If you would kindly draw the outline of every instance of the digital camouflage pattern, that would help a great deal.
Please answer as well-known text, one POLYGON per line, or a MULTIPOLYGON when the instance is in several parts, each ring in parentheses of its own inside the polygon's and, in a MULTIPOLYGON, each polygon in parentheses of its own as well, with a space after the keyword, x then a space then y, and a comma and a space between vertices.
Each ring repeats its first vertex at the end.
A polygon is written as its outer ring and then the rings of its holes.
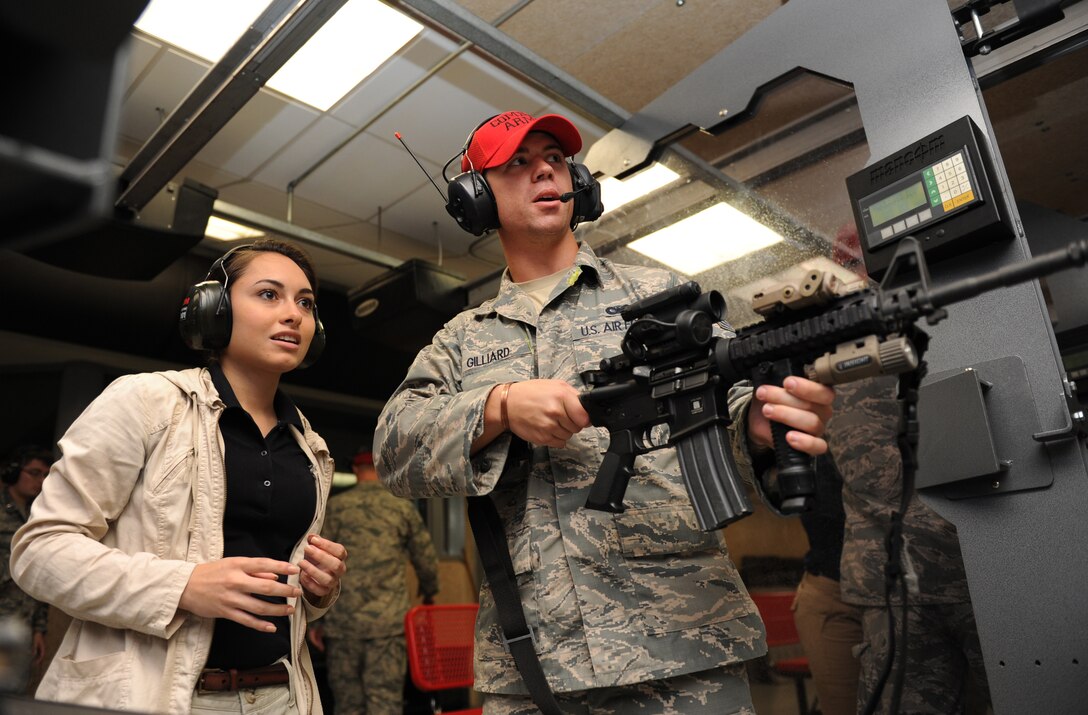
MULTIPOLYGON (((858 702, 864 706, 887 658, 887 610, 884 606, 884 569, 887 559, 885 540, 892 510, 898 509, 902 486, 902 464, 896 437, 899 420, 896 377, 884 377, 838 386, 834 414, 828 426, 828 439, 844 483, 842 492, 846 518, 841 569, 841 589, 843 601, 864 606, 862 628, 865 641, 860 647, 861 683, 858 702)), ((908 665, 900 712, 946 714, 963 712, 968 672, 977 687, 973 701, 984 706, 989 699, 983 660, 955 526, 931 510, 915 494, 910 501, 903 523, 903 571, 917 576, 917 588, 908 592, 908 665)), ((901 618, 901 601, 897 588, 892 594, 894 618, 901 618)), ((890 679, 883 692, 884 706, 876 712, 886 712, 892 688, 890 679)))
POLYGON ((414 503, 394 496, 378 482, 361 482, 329 500, 322 535, 343 545, 350 555, 350 565, 342 579, 339 600, 321 620, 327 637, 372 638, 403 634, 405 613, 411 608, 406 579, 406 566, 410 559, 418 577, 421 592, 428 597, 438 593, 438 560, 432 540, 414 503))
MULTIPOLYGON (((707 671, 608 689, 571 693, 557 696, 557 701, 563 712, 572 715, 671 715, 677 713, 711 713, 715 715, 756 715, 751 701, 745 665, 738 663, 707 671)), ((528 696, 488 694, 484 697, 483 715, 539 715, 540 711, 528 696)))
POLYGON ((33 632, 45 633, 47 629, 48 604, 36 601, 19 588, 12 578, 10 571, 11 542, 14 534, 26 521, 26 517, 11 498, 9 486, 4 486, 0 493, 0 617, 16 616, 27 624, 33 632))
POLYGON ((336 715, 400 715, 404 712, 403 699, 407 653, 405 637, 395 636, 363 639, 347 638, 327 639, 325 643, 329 653, 326 663, 327 679, 334 694, 334 707, 336 715))
MULTIPOLYGON (((846 516, 841 572, 843 601, 854 604, 880 606, 884 604, 884 568, 887 558, 884 543, 892 512, 898 508, 902 489, 901 460, 896 438, 899 416, 895 377, 883 377, 837 386, 834 413, 828 427, 828 438, 835 461, 843 478, 843 500, 846 516)), ((912 604, 961 603, 971 601, 955 526, 938 515, 914 495, 903 521, 904 549, 903 569, 918 576, 918 593, 908 595, 912 604)), ((898 595, 893 593, 893 603, 898 602, 898 595)))
POLYGON ((404 640, 404 617, 411 605, 406 580, 406 567, 410 559, 419 579, 420 591, 427 597, 438 592, 438 561, 431 538, 414 503, 393 496, 378 482, 360 482, 354 487, 329 499, 323 531, 325 537, 342 544, 350 555, 350 564, 342 579, 339 599, 321 621, 327 646, 327 675, 336 703, 336 712, 341 715, 400 713, 407 661, 404 640))
MULTIPOLYGON (((974 616, 970 602, 908 607, 908 637, 907 669, 898 712, 913 715, 954 715, 968 713, 986 713, 990 701, 985 669, 974 616)), ((862 609, 862 628, 866 639, 860 650, 861 680, 858 697, 859 713, 874 690, 888 655, 887 628, 887 608, 866 607, 862 609)), ((889 713, 894 671, 884 689, 877 713, 889 713)), ((892 608, 897 636, 900 628, 901 608, 892 608)))
MULTIPOLYGON (((639 458, 625 498, 626 512, 613 514, 583 508, 608 441, 607 431, 592 426, 573 436, 563 448, 532 447, 506 433, 469 459, 471 442, 482 432, 484 403, 495 384, 539 378, 561 379, 582 390, 581 371, 598 368, 600 358, 617 354, 626 326, 620 314, 622 306, 677 284, 677 278, 663 270, 611 264, 583 244, 566 278, 559 281, 539 316, 530 299, 504 275, 497 297, 452 319, 419 355, 379 419, 376 435, 379 475, 396 495, 417 497, 492 494, 505 528, 526 618, 535 631, 542 667, 553 691, 564 692, 631 684, 706 670, 756 657, 766 651, 763 626, 719 535, 700 532, 681 479, 674 450, 660 450, 639 458)), ((489 693, 522 694, 526 692, 513 660, 503 647, 490 589, 481 589, 476 646, 475 689, 489 693)), ((739 390, 730 400, 731 410, 741 417, 751 391, 739 390)), ((735 453, 746 442, 742 418, 731 431, 735 453)))

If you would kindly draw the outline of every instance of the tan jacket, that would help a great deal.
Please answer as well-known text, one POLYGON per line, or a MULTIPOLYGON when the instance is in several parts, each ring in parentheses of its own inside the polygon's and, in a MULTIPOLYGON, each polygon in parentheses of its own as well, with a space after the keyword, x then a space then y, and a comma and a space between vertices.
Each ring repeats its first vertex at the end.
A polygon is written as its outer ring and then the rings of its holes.
MULTIPOLYGON (((196 681, 208 655, 215 621, 177 610, 180 597, 196 564, 222 558, 223 548, 222 526, 226 497, 222 438, 217 425, 224 407, 206 369, 131 375, 116 380, 78 418, 59 443, 64 456, 54 465, 27 523, 14 535, 10 570, 19 586, 36 598, 56 605, 75 617, 37 692, 37 698, 125 710, 178 713, 189 712, 196 681)), ((322 712, 304 636, 307 620, 319 617, 336 597, 334 593, 321 608, 298 604, 291 619, 292 691, 303 714, 322 712)), ((319 499, 310 534, 321 529, 333 468, 325 443, 303 417, 304 433, 294 435, 311 461, 319 499)), ((294 564, 302 559, 304 544, 301 540, 291 556, 294 564)))

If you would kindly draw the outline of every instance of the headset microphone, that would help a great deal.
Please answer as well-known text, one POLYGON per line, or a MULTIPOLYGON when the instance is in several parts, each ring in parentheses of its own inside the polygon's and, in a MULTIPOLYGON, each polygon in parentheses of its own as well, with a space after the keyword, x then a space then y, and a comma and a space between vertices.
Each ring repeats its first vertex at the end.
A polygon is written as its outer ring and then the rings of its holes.
POLYGON ((545 197, 538 200, 543 201, 557 201, 565 203, 571 201, 575 196, 577 194, 592 188, 592 185, 586 185, 572 191, 564 193, 556 197, 545 197))

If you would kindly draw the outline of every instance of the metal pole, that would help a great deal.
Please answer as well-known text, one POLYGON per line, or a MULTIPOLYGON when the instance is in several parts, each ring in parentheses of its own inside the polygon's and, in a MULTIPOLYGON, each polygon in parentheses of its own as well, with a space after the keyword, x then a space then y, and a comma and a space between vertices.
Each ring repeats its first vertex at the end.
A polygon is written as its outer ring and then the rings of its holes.
MULTIPOLYGON (((385 105, 371 118, 287 185, 288 205, 288 222, 291 218, 294 189, 316 170, 411 94, 434 75, 475 44, 466 40, 457 48, 433 66, 423 75, 385 105)), ((534 0, 521 0, 496 19, 493 26, 498 27, 534 0)))

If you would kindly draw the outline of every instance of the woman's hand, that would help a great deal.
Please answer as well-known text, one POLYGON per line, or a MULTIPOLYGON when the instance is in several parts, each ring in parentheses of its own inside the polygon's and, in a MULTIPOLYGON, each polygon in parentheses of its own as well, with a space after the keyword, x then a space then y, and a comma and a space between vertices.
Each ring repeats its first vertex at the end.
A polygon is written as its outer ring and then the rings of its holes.
POLYGON ((773 448, 770 419, 793 428, 785 434, 788 444, 795 449, 813 456, 824 454, 828 449, 827 442, 822 437, 832 413, 832 405, 835 396, 834 389, 801 377, 792 376, 785 379, 784 386, 762 385, 756 391, 748 413, 748 428, 749 440, 753 445, 767 449, 773 448))
POLYGON ((347 549, 342 545, 314 534, 307 536, 308 542, 305 548, 305 559, 299 564, 301 568, 300 583, 312 602, 317 603, 336 590, 338 584, 346 569, 347 549))
POLYGON ((256 595, 297 599, 301 594, 300 588, 277 581, 280 575, 290 576, 299 573, 300 568, 290 563, 266 558, 230 557, 196 565, 181 596, 179 608, 199 616, 209 618, 225 618, 262 632, 275 632, 276 625, 260 617, 289 616, 294 610, 294 605, 264 601, 256 595))

